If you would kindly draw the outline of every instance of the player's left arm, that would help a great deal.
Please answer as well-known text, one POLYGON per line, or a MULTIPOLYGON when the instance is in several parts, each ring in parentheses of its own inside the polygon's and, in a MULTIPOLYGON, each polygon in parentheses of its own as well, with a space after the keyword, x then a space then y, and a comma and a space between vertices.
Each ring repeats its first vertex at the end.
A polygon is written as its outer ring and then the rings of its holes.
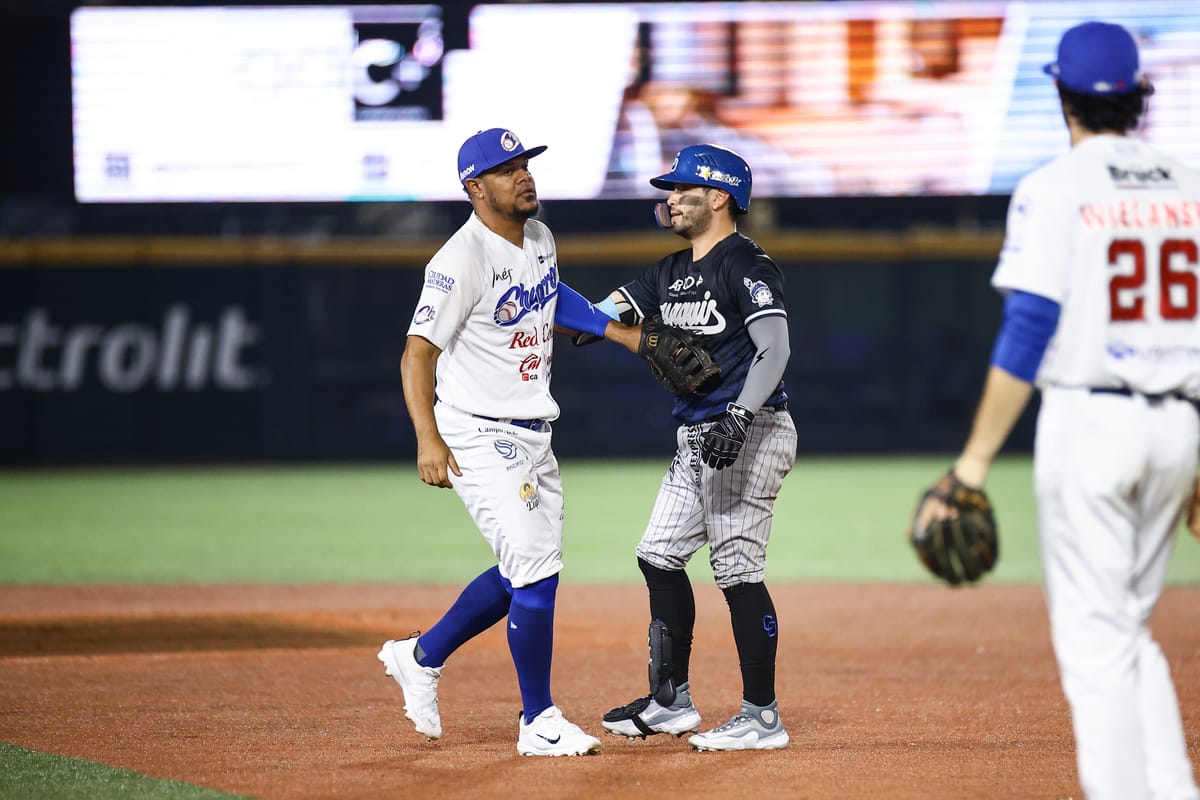
POLYGON ((755 347, 755 355, 749 369, 742 389, 736 401, 737 405, 756 413, 773 393, 781 380, 790 356, 790 340, 786 316, 774 314, 759 317, 748 325, 747 331, 755 347))

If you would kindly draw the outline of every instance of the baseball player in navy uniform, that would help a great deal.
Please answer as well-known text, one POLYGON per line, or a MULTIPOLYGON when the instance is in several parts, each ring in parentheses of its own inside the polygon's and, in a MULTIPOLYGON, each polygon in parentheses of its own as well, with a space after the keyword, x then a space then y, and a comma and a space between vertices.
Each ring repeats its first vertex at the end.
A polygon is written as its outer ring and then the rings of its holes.
POLYGON ((417 439, 417 469, 423 483, 455 490, 495 554, 497 564, 475 578, 438 622, 424 633, 385 642, 377 656, 403 691, 406 714, 418 732, 433 740, 443 735, 437 690, 447 658, 467 641, 507 617, 508 640, 523 703, 518 726, 517 752, 532 756, 571 756, 598 752, 601 742, 566 719, 553 701, 550 688, 554 614, 559 573, 562 568, 563 494, 558 464, 551 447, 551 427, 560 410, 549 390, 555 328, 562 327, 612 339, 636 351, 639 330, 613 322, 560 280, 554 239, 548 227, 534 218, 540 208, 529 162, 547 147, 525 148, 512 131, 493 127, 465 140, 458 155, 458 178, 472 205, 472 215, 429 261, 401 360, 404 395, 417 439))
MULTIPOLYGON (((1148 625, 1161 592, 1180 515, 1186 510, 1191 531, 1200 535, 1195 489, 1200 426, 1194 402, 1200 395, 1200 328, 1197 272, 1200 267, 1200 174, 1133 137, 1152 87, 1140 72, 1136 42, 1122 26, 1090 21, 1065 32, 1047 72, 1055 79, 1071 143, 1070 151, 1028 175, 1018 184, 1010 204, 1005 241, 992 282, 1006 296, 1003 320, 972 429, 953 470, 961 482, 981 488, 994 458, 1037 387, 1042 392, 1033 458, 1039 539, 1053 646, 1074 729, 1079 780, 1088 800, 1198 800, 1169 666, 1148 625)), ((946 518, 950 510, 934 497, 917 512, 928 519, 946 518)))
POLYGON ((670 171, 649 181, 670 196, 654 209, 658 223, 688 241, 691 246, 660 259, 635 280, 616 290, 598 307, 627 323, 661 314, 664 322, 695 332, 722 369, 723 381, 709 395, 676 397, 672 414, 678 422, 676 455, 664 477, 648 525, 635 551, 648 588, 651 618, 664 629, 667 650, 655 656, 664 670, 661 689, 648 696, 608 712, 602 724, 611 734, 634 737, 666 732, 678 736, 699 730, 702 719, 692 699, 689 670, 695 615, 693 591, 685 568, 692 556, 707 543, 715 581, 727 599, 741 670, 744 701, 729 721, 688 740, 698 750, 782 749, 790 741, 779 714, 775 692, 775 664, 780 624, 765 582, 766 555, 775 499, 796 458, 797 432, 787 409, 782 377, 790 352, 782 272, 758 245, 737 231, 737 218, 750 210, 752 171, 739 154, 714 144, 697 144, 680 150, 670 171))

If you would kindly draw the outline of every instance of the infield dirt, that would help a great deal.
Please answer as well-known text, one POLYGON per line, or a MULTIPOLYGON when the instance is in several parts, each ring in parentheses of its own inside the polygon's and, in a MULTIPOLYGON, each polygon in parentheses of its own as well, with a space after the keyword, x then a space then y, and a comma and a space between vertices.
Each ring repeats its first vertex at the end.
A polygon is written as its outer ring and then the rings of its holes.
MULTIPOLYGON (((519 696, 501 625, 472 641, 450 659, 440 687, 444 738, 428 743, 403 717, 401 692, 374 657, 381 642, 430 625, 457 595, 455 586, 345 586, 0 587, 0 741, 259 798, 634 798, 1004 798, 1078 798, 1070 724, 1051 651, 1041 588, 991 585, 956 591, 935 585, 771 585, 780 620, 778 695, 792 744, 783 752, 697 753, 683 739, 661 736, 632 741, 605 735, 598 724, 603 713, 646 692, 646 597, 641 586, 579 586, 564 575, 557 614, 553 696, 570 719, 603 739, 599 756, 565 759, 525 759, 515 752, 519 696)), ((722 723, 736 710, 741 689, 725 601, 715 587, 696 582, 698 621, 690 680, 705 727, 722 723)), ((1168 588, 1155 615, 1155 633, 1171 661, 1193 761, 1200 755, 1200 588, 1168 588)))

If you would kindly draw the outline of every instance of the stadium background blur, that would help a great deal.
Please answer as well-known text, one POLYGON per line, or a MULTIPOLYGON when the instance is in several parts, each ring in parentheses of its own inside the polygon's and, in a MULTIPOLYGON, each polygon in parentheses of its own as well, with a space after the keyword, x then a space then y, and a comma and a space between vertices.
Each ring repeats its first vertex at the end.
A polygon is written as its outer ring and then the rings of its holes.
MULTIPOLYGON (((121 4, 10 0, 0 7, 0 153, 0 464, 12 466, 139 462, 406 460, 416 449, 402 399, 397 363, 425 261, 469 212, 464 201, 356 197, 354 201, 77 201, 72 103, 71 12, 121 4)), ((753 25, 722 27, 728 71, 706 90, 710 137, 744 147, 757 175, 753 208, 742 229, 772 253, 786 273, 793 353, 786 378, 803 454, 953 451, 973 411, 1001 305, 988 283, 999 247, 1008 197, 1002 181, 957 185, 953 177, 970 173, 952 149, 938 148, 938 128, 976 87, 993 86, 1012 27, 1009 3, 973 3, 972 19, 951 19, 960 3, 799 4, 864 8, 861 18, 842 23, 845 105, 857 116, 824 138, 845 149, 807 158, 802 149, 821 125, 843 113, 812 102, 799 122, 803 98, 755 101, 753 25), (911 20, 902 28, 912 51, 898 61, 878 49, 888 32, 890 10, 943 9, 947 19, 911 20), (919 160, 906 146, 932 142, 936 180, 909 179, 902 168, 919 160), (847 132, 868 131, 882 113, 910 124, 904 132, 846 143, 847 132), (798 142, 789 159, 796 172, 772 168, 767 143, 784 150, 798 142), (792 137, 766 143, 753 126, 793 125, 792 137), (895 169, 873 183, 873 166, 886 162, 895 169)), ((660 456, 672 447, 668 402, 639 362, 613 346, 572 348, 564 339, 555 355, 554 388, 563 410, 555 446, 561 456, 660 456)), ((562 277, 594 299, 679 244, 653 228, 650 196, 636 176, 620 178, 610 166, 606 189, 595 197, 571 198, 538 173, 546 220, 558 236, 562 277)), ((538 106, 539 85, 556 70, 585 70, 539 59, 534 53, 504 78, 514 108, 527 103, 563 128, 490 116, 477 126, 507 125, 527 140, 571 152, 570 109, 538 106)), ((620 140, 632 87, 644 101, 665 82, 646 59, 654 28, 642 22, 634 48, 637 58, 611 142, 620 140)), ((446 51, 476 45, 467 23, 474 3, 438 2, 446 51)), ((1046 41, 1094 6, 1056 4, 1058 17, 1022 22, 1025 42, 1036 32, 1046 41)), ((1029 449, 1032 408, 1010 440, 1009 450, 1029 449)), ((1033 85, 1035 79, 1011 64, 1008 86, 1033 85)), ((1194 78, 1197 47, 1187 62, 1169 75, 1194 78)), ((1174 13, 1172 4, 1149 3, 1139 13, 1174 13)), ((1013 102, 1000 129, 1013 141, 1013 102)), ((1035 87, 1052 103, 1054 94, 1039 76, 1035 87)), ((454 187, 451 160, 445 159, 445 186, 454 187)), ((982 122, 971 118, 962 134, 979 133, 982 122)), ((164 99, 147 95, 151 111, 164 99)))

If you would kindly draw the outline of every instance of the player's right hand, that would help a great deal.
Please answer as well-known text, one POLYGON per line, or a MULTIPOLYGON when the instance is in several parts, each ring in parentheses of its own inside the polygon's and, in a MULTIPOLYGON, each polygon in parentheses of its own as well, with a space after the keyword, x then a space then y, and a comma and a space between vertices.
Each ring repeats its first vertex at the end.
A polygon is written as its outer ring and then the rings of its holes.
POLYGON ((443 440, 439 436, 427 442, 418 442, 417 461, 418 472, 421 479, 426 484, 442 488, 453 488, 450 478, 451 471, 454 475, 461 477, 462 473, 457 464, 455 457, 443 440))

